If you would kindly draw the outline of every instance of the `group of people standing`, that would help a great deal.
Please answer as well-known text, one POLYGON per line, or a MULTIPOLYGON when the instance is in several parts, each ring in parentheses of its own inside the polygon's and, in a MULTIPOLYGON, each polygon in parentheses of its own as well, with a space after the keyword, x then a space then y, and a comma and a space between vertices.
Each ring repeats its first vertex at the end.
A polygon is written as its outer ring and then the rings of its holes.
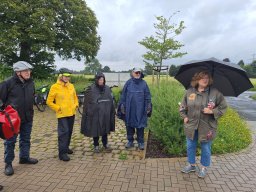
MULTIPOLYGON (((20 61, 13 64, 14 75, 0 84, 0 98, 4 104, 4 106, 11 105, 17 110, 22 122, 20 129, 19 141, 20 155, 19 153, 20 164, 37 164, 38 160, 30 157, 31 134, 32 128, 34 111, 33 108, 35 89, 34 83, 31 77, 32 66, 28 63, 24 61, 20 61)), ((81 133, 88 137, 93 137, 94 153, 100 153, 99 142, 99 137, 101 137, 103 147, 108 153, 112 150, 108 142, 108 134, 115 130, 115 115, 116 113, 114 105, 113 95, 110 87, 106 85, 106 80, 104 74, 100 72, 95 75, 95 82, 86 89, 84 96, 84 106, 81 124, 81 133)), ((57 121, 58 143, 58 147, 59 159, 65 161, 70 161, 69 155, 73 153, 70 145, 73 129, 76 111, 78 107, 78 100, 74 86, 70 81, 71 74, 70 70, 60 70, 58 77, 57 82, 51 86, 46 102, 49 107, 56 112, 57 121)), ((125 85, 122 94, 119 108, 125 122, 127 130, 127 137, 128 141, 125 148, 133 147, 134 138, 133 137, 136 129, 139 149, 144 150, 144 129, 147 125, 147 117, 151 109, 151 97, 149 89, 145 81, 142 79, 143 75, 140 69, 134 68, 131 74, 131 79, 125 85)), ((14 151, 17 135, 4 141, 5 147, 5 174, 9 176, 14 174, 12 163, 14 159, 14 151)))
MULTIPOLYGON (((217 119, 223 115, 226 110, 227 105, 223 96, 217 89, 211 87, 212 81, 211 75, 205 70, 194 75, 191 83, 191 87, 187 90, 179 109, 181 116, 184 121, 184 131, 186 136, 188 161, 189 165, 180 170, 184 173, 188 173, 193 171, 197 171, 199 177, 205 178, 207 172, 207 168, 210 164, 211 160, 211 147, 212 141, 216 135, 217 125, 217 119), (201 145, 201 169, 196 166, 196 149, 198 140, 201 145)), ((19 160, 19 164, 37 164, 38 160, 30 157, 30 142, 34 112, 33 107, 35 88, 31 75, 32 66, 23 60, 13 64, 14 75, 10 78, 2 83, 0 87, 0 98, 5 105, 11 105, 16 108, 21 119, 20 133, 19 138, 19 149, 20 147, 19 160)), ((106 80, 104 74, 100 72, 95 75, 95 82, 86 89, 84 96, 84 105, 81 126, 81 133, 88 137, 93 137, 94 153, 100 153, 99 138, 100 136, 104 150, 111 153, 111 147, 108 143, 108 135, 115 130, 115 115, 116 113, 111 89, 106 84, 106 80)), ((117 116, 125 122, 128 142, 125 147, 128 149, 134 147, 134 134, 137 133, 138 148, 144 151, 144 129, 147 125, 147 121, 152 111, 151 96, 149 88, 147 84, 143 79, 143 75, 140 69, 134 68, 131 73, 131 78, 126 83, 123 88, 117 111, 117 116)), ((56 83, 52 85, 47 98, 47 105, 56 112, 56 116, 58 121, 57 129, 58 135, 58 147, 59 159, 65 161, 70 161, 69 154, 73 153, 70 144, 78 101, 75 89, 73 85, 70 81, 71 72, 66 70, 60 72, 56 83)), ((5 167, 5 174, 9 176, 14 173, 12 162, 15 156, 14 151, 17 136, 4 141, 5 151, 4 155, 5 167)))

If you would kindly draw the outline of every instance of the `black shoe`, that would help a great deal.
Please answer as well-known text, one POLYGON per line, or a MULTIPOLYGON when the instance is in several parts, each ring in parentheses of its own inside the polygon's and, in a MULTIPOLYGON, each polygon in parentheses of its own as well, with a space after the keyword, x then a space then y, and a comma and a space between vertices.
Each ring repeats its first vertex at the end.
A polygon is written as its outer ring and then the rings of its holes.
POLYGON ((61 154, 59 157, 60 160, 66 161, 70 161, 70 159, 68 155, 66 154, 61 154))
POLYGON ((0 191, 4 190, 3 189, 3 186, 1 184, 0 186, 0 191))
POLYGON ((113 149, 108 145, 108 144, 104 146, 105 152, 109 153, 112 152, 113 149))
POLYGON ((67 153, 69 154, 73 154, 73 150, 69 149, 68 149, 67 153))
POLYGON ((38 160, 34 158, 20 158, 19 163, 22 164, 37 164, 38 162, 38 160))
POLYGON ((14 174, 14 170, 13 169, 12 164, 6 164, 5 167, 5 171, 4 172, 6 176, 10 176, 14 174))

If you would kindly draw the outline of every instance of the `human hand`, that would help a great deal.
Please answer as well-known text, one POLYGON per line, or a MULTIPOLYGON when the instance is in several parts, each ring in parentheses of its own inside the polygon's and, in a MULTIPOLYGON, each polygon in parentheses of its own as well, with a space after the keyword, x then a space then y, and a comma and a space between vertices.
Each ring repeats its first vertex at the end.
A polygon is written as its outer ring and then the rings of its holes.
POLYGON ((185 117, 184 119, 184 123, 187 124, 189 121, 188 117, 185 117))
POLYGON ((212 109, 211 109, 207 107, 203 109, 203 113, 206 114, 213 114, 213 113, 212 109))

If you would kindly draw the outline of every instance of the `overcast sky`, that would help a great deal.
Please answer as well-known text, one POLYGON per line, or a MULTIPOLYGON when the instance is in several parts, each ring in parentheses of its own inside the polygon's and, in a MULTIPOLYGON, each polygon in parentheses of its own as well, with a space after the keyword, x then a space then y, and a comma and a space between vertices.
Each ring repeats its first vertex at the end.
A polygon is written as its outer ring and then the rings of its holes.
MULTIPOLYGON (((194 0, 190 1, 186 0, 124 0, 86 0, 88 6, 94 11, 99 22, 98 31, 102 41, 97 57, 100 62, 103 66, 107 65, 113 70, 125 70, 130 69, 135 66, 144 68, 142 56, 147 50, 141 45, 137 43, 147 36, 154 35, 155 31, 153 25, 156 21, 155 16, 163 16, 167 18, 175 12, 181 11, 173 17, 172 23, 178 23, 183 19, 186 27, 182 33, 177 39, 185 45, 185 46, 180 50, 189 53, 181 58, 173 59, 167 63, 172 64, 182 64, 188 61, 196 59, 203 59, 211 57, 215 57, 219 59, 228 58, 235 63, 242 59, 247 63, 251 62, 254 54, 256 54, 256 0, 194 0)), ((75 60, 63 61, 57 58, 56 63, 58 67, 66 67, 79 70, 84 69, 84 64, 75 60)))

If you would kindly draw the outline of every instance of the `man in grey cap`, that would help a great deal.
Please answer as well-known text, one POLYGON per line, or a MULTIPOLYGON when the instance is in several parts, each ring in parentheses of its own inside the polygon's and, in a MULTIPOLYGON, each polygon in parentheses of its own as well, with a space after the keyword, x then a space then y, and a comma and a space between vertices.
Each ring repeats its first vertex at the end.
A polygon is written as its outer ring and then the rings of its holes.
MULTIPOLYGON (((13 64, 14 75, 1 83, 0 86, 0 98, 5 106, 11 105, 17 110, 19 115, 21 119, 19 142, 20 153, 19 154, 19 164, 34 164, 38 163, 38 159, 30 158, 30 147, 31 143, 30 143, 34 110, 33 111, 34 95, 35 89, 33 80, 31 78, 31 70, 33 67, 28 63, 24 61, 19 61, 13 64)), ((5 167, 5 174, 8 176, 13 175, 14 171, 12 165, 12 161, 14 160, 15 154, 14 152, 17 136, 16 136, 4 141, 5 151, 4 155, 5 167)))
POLYGON ((126 126, 127 136, 128 141, 125 147, 128 149, 134 147, 134 135, 136 129, 137 135, 138 148, 141 150, 144 150, 144 129, 147 125, 147 121, 152 109, 151 100, 151 96, 149 88, 146 82, 142 79, 144 76, 139 68, 133 68, 131 75, 131 79, 127 81, 123 88, 121 98, 119 104, 120 107, 118 107, 123 115, 126 126))

